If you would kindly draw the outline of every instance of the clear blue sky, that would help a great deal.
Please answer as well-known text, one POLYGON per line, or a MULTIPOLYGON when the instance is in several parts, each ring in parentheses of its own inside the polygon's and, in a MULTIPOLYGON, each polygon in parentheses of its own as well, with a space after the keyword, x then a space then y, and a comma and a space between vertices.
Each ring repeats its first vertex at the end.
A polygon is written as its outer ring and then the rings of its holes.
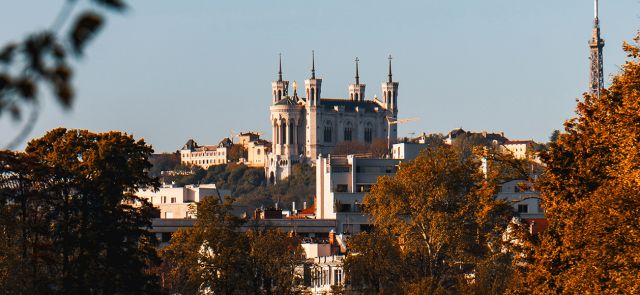
MULTIPOLYGON (((413 132, 444 133, 457 127, 473 130, 504 131, 508 138, 546 141, 553 129, 561 129, 563 121, 574 116, 575 99, 588 87, 588 43, 591 33, 593 4, 591 0, 539 0, 535 1, 487 0, 346 1, 342 0, 314 1, 200 1, 131 1, 131 9, 123 15, 109 15, 107 26, 88 48, 87 55, 76 67, 77 100, 70 111, 64 111, 48 95, 44 96, 44 111, 31 137, 36 137, 55 127, 81 128, 96 131, 121 130, 147 140, 159 152, 177 150, 191 137, 203 144, 215 144, 232 130, 269 132, 270 82, 276 78, 278 53, 282 52, 285 79, 301 82, 309 76, 311 50, 316 50, 317 75, 323 78, 323 97, 345 97, 354 73, 353 58, 359 56, 361 81, 367 84, 367 96, 380 95, 380 84, 386 77, 386 55, 394 55, 394 79, 400 82, 399 117, 416 117, 420 120, 400 125, 400 136, 413 132)), ((636 0, 601 0, 601 22, 605 41, 605 72, 607 76, 618 71, 625 59, 621 41, 631 40, 640 26, 640 3, 636 0)), ((27 33, 50 26, 64 0, 3 0, 0 7, 0 44, 21 39, 27 33)), ((5 116, 0 121, 0 145, 6 144, 19 128, 5 116)))

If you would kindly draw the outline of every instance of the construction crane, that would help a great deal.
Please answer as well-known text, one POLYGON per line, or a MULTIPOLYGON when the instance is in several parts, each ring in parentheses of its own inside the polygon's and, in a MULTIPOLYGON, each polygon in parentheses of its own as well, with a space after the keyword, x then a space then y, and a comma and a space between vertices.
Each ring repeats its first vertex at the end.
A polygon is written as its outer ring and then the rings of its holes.
POLYGON ((400 119, 393 117, 388 116, 384 118, 388 121, 388 127, 387 146, 390 153, 391 151, 391 134, 390 129, 391 131, 391 125, 409 122, 418 120, 420 118, 415 118, 400 119))

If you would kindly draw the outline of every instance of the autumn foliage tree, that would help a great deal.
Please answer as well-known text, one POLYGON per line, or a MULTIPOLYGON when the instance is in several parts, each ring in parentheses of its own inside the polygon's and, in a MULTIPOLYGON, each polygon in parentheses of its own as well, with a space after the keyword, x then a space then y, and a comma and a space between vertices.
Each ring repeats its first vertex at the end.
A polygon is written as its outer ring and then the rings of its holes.
POLYGON ((624 44, 624 48, 630 58, 622 67, 621 72, 614 77, 610 87, 601 91, 600 97, 587 93, 577 107, 577 117, 565 123, 564 133, 560 134, 544 157, 547 167, 541 186, 545 213, 550 222, 550 227, 546 232, 536 252, 536 262, 531 271, 532 281, 528 284, 541 293, 603 293, 634 294, 640 291, 640 123, 640 49, 637 36, 636 45, 624 44))
MULTIPOLYGON (((519 178, 518 169, 505 169, 512 166, 508 161, 486 150, 474 157, 466 157, 461 150, 445 146, 427 148, 414 160, 400 165, 397 175, 380 177, 364 200, 364 206, 371 215, 372 221, 376 229, 397 238, 396 242, 402 258, 394 263, 402 263, 401 287, 410 294, 458 292, 483 287, 477 293, 490 289, 506 290, 505 285, 495 286, 508 276, 507 269, 512 260, 502 254, 502 236, 514 214, 512 207, 506 201, 495 198, 497 185, 510 177, 519 178), (479 156, 485 157, 491 170, 486 176, 482 173, 479 156)), ((355 259, 347 258, 347 265, 355 259)), ((515 160, 512 165, 522 164, 515 160)))
POLYGON ((202 292, 211 292, 215 294, 289 294, 293 292, 294 268, 302 263, 302 249, 295 244, 295 240, 276 230, 264 228, 257 225, 250 226, 246 232, 241 232, 240 228, 245 221, 232 214, 232 199, 228 199, 222 204, 215 198, 206 198, 197 207, 197 220, 193 228, 178 230, 172 238, 171 244, 162 250, 163 265, 164 288, 171 293, 192 294, 202 292))

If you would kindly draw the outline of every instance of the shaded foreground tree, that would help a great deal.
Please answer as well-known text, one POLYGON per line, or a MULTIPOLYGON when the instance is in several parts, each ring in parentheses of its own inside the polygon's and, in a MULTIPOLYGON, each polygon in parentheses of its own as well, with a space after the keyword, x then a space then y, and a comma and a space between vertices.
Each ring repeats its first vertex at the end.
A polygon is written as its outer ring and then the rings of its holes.
POLYGON ((6 291, 24 294, 111 294, 118 293, 137 294, 157 292, 156 278, 146 271, 159 262, 155 250, 155 239, 145 228, 149 227, 153 211, 152 206, 132 193, 140 187, 157 187, 157 182, 145 172, 150 166, 148 158, 153 150, 142 141, 135 141, 132 136, 114 132, 96 134, 91 132, 59 128, 49 132, 43 137, 29 142, 25 153, 0 152, 0 246, 4 251, 0 255, 0 284, 6 291))
POLYGON ((531 266, 528 275, 532 293, 582 293, 635 294, 640 292, 640 162, 640 71, 640 48, 636 37, 636 45, 624 44, 624 48, 630 58, 614 78, 610 88, 601 90, 601 97, 585 94, 584 100, 577 105, 577 117, 565 123, 565 131, 557 137, 557 141, 550 144, 550 148, 543 158, 548 167, 541 184, 543 203, 550 226, 536 249, 535 264, 531 266))
MULTIPOLYGON (((522 178, 526 164, 487 150, 481 155, 487 158, 490 171, 485 177, 482 173, 478 157, 467 157, 458 149, 442 146, 426 149, 413 161, 400 165, 397 175, 381 177, 364 200, 364 207, 372 216, 372 221, 376 229, 390 237, 395 237, 395 241, 365 241, 361 245, 376 245, 388 250, 380 253, 395 253, 389 249, 395 248, 401 258, 395 259, 395 254, 386 257, 379 254, 368 258, 363 255, 349 255, 345 263, 348 267, 350 277, 357 278, 375 275, 375 268, 369 272, 363 267, 352 268, 362 264, 361 259, 374 259, 369 263, 385 265, 392 263, 402 264, 397 274, 399 287, 409 294, 465 292, 482 294, 494 289, 504 291, 506 287, 503 282, 510 278, 511 255, 502 251, 507 247, 501 238, 514 214, 512 208, 506 201, 495 199, 497 184, 512 179, 522 178)), ((388 290, 392 292, 395 283, 391 273, 376 286, 371 282, 363 284, 369 291, 388 290)), ((357 252, 366 253, 365 247, 357 252)))
POLYGON ((208 198, 198 205, 198 219, 192 229, 182 229, 175 233, 170 245, 162 250, 164 287, 169 293, 194 294, 200 292, 210 292, 217 294, 290 294, 293 290, 294 268, 302 263, 302 250, 293 239, 278 231, 253 226, 245 233, 240 232, 239 227, 245 222, 231 213, 232 199, 227 199, 222 205, 214 198, 208 198))

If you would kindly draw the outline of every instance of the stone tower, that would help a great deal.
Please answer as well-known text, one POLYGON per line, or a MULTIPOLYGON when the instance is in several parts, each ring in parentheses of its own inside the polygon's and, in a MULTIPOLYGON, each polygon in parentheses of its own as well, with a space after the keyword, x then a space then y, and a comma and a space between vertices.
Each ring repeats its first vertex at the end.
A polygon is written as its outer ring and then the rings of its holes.
POLYGON ((592 37, 589 43, 590 51, 590 84, 589 90, 592 95, 599 97, 600 95, 600 91, 604 86, 603 61, 603 48, 605 44, 604 40, 600 37, 599 13, 598 0, 595 0, 594 11, 594 24, 592 37))
MULTIPOLYGON (((388 80, 382 83, 383 106, 390 112, 390 116, 386 118, 388 122, 392 122, 397 120, 398 108, 397 102, 398 94, 399 82, 393 82, 391 61, 392 59, 391 54, 388 58, 388 80)), ((386 127, 390 129, 388 134, 391 145, 397 138, 397 124, 390 124, 386 127)))
POLYGON ((316 155, 315 151, 317 151, 317 143, 316 138, 318 130, 318 125, 317 110, 320 105, 321 93, 322 79, 316 78, 315 71, 315 56, 312 50, 312 66, 310 79, 305 80, 306 104, 306 120, 308 129, 306 130, 305 143, 305 156, 308 158, 315 159, 316 155))

